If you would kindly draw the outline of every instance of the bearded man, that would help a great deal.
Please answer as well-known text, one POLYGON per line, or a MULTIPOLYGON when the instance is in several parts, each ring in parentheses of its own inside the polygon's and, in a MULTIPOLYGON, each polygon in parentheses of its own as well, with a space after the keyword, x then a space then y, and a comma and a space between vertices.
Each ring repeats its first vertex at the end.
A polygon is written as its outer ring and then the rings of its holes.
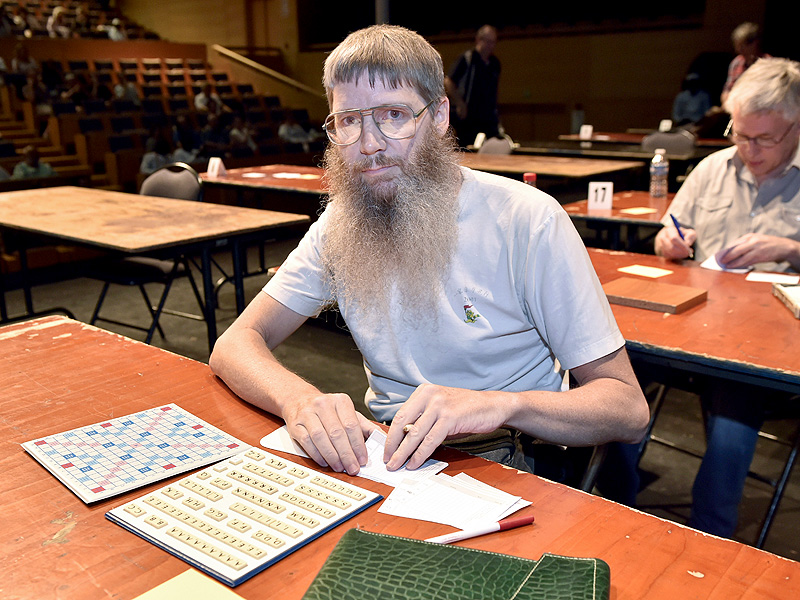
POLYGON ((270 352, 309 318, 335 302, 363 356, 369 384, 365 400, 375 420, 390 424, 384 455, 388 470, 419 467, 445 440, 484 457, 531 471, 531 462, 521 451, 520 434, 563 445, 594 445, 614 440, 634 442, 641 438, 650 414, 628 360, 623 340, 585 250, 567 215, 553 198, 523 183, 459 167, 450 122, 441 55, 418 34, 397 26, 378 25, 350 34, 325 61, 323 81, 331 110, 324 126, 330 141, 325 160, 331 198, 325 210, 275 276, 218 341, 210 360, 211 368, 242 398, 284 419, 290 434, 318 464, 355 475, 367 461, 365 439, 378 425, 356 411, 348 395, 323 392, 282 367, 270 352), (571 371, 579 386, 562 393, 559 365, 571 371))

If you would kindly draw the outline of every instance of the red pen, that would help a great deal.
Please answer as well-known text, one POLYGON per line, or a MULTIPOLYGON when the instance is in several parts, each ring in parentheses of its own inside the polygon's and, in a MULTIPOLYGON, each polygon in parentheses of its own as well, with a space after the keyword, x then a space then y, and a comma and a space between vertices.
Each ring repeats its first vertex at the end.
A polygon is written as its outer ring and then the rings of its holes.
POLYGON ((468 529, 427 539, 427 542, 442 544, 451 543, 483 535, 494 532, 515 528, 531 524, 534 522, 534 517, 530 514, 529 516, 513 517, 503 519, 498 522, 491 523, 472 529, 468 529))

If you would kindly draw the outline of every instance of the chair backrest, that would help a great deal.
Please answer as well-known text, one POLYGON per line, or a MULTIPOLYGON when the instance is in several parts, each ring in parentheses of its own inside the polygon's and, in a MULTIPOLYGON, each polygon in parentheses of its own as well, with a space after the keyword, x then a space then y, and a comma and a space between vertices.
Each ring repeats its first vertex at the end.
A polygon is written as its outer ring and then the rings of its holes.
POLYGON ((678 130, 680 131, 661 132, 657 132, 650 134, 643 139, 641 147, 644 151, 653 152, 659 148, 665 149, 668 154, 688 154, 694 151, 696 139, 692 133, 686 130, 678 130))
POLYGON ((147 177, 142 183, 139 194, 144 195, 198 201, 202 201, 202 195, 203 191, 202 180, 196 170, 186 163, 176 162, 164 166, 147 177))
POLYGON ((511 154, 514 144, 510 138, 503 136, 505 137, 497 137, 487 138, 479 148, 477 153, 502 154, 511 154))

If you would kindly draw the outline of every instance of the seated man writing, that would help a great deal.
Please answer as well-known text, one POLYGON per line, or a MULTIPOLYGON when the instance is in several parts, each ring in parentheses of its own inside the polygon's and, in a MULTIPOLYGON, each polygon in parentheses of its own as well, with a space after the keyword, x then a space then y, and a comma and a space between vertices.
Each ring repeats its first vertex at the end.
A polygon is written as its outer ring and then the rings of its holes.
POLYGON ((336 303, 363 356, 368 379, 367 404, 377 421, 391 422, 384 457, 388 469, 417 468, 445 441, 480 434, 473 450, 500 462, 531 470, 515 439, 517 432, 564 445, 593 445, 613 440, 633 442, 641 438, 648 419, 647 406, 624 351, 624 342, 584 248, 566 213, 546 194, 520 182, 459 167, 450 122, 441 56, 418 34, 396 26, 378 25, 351 34, 326 58, 323 80, 331 111, 324 126, 330 142, 324 158, 331 198, 324 212, 276 274, 217 343, 210 360, 211 368, 242 398, 284 419, 291 435, 318 464, 355 475, 367 459, 364 439, 377 425, 358 413, 347 395, 323 392, 283 368, 270 353, 309 317, 336 303), (555 359, 570 370, 581 386, 563 393, 555 359))
MULTIPOLYGON (((675 260, 689 258, 693 245, 695 258, 700 261, 714 255, 722 268, 751 268, 770 271, 800 271, 800 92, 800 64, 786 59, 762 58, 740 76, 727 97, 725 108, 732 116, 728 135, 735 145, 708 156, 692 171, 667 211, 676 217, 682 229, 683 239, 667 214, 663 221, 665 226, 656 237, 655 247, 658 254, 675 260)), ((771 410, 780 408, 785 395, 736 384, 724 384, 720 382, 704 398, 710 415, 707 425, 707 449, 693 488, 693 506, 690 526, 728 538, 734 533, 738 518, 738 506, 760 427, 771 410)))

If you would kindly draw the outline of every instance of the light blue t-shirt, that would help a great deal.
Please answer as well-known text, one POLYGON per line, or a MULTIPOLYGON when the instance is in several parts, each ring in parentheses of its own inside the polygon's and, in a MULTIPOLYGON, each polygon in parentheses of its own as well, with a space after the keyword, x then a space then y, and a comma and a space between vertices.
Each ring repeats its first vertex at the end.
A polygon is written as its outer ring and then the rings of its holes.
MULTIPOLYGON (((365 400, 377 420, 388 422, 417 386, 425 382, 474 390, 528 391, 561 389, 561 374, 555 369, 555 358, 566 370, 602 358, 625 344, 584 247, 568 216, 554 199, 538 189, 510 179, 462 168, 463 182, 459 196, 459 244, 439 303, 436 322, 412 325, 395 313, 380 327, 366 328, 346 302, 338 305, 364 360, 369 386, 365 400)), ((316 316, 330 299, 319 257, 327 219, 325 211, 263 291, 298 314, 316 316)), ((400 310, 394 301, 392 311, 400 310)))

